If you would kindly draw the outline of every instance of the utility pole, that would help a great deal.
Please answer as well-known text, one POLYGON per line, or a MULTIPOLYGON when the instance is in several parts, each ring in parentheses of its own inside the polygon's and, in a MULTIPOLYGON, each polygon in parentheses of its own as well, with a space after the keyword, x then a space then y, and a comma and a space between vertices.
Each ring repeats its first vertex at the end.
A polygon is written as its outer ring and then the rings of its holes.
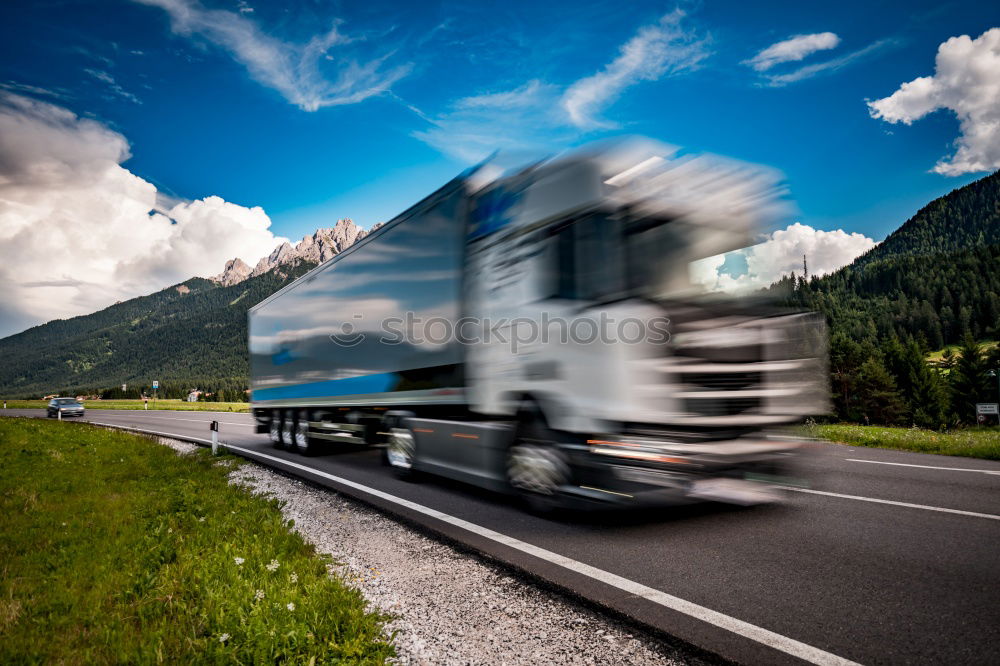
POLYGON ((806 254, 804 254, 803 257, 803 277, 807 282, 809 277, 808 272, 806 254))

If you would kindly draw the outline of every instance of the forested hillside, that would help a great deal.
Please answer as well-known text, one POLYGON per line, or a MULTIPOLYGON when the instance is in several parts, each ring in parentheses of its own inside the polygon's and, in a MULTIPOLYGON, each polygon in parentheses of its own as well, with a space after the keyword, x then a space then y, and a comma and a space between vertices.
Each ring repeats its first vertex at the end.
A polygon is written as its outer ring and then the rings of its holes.
POLYGON ((196 387, 214 393, 216 398, 242 400, 248 383, 246 311, 315 265, 302 262, 260 275, 228 287, 198 277, 153 294, 116 304, 93 314, 46 323, 0 341, 0 394, 6 397, 32 397, 52 393, 96 393, 107 391, 120 398, 120 384, 129 384, 129 395, 137 398, 139 389, 149 388, 153 379, 159 380, 163 397, 182 397, 188 389, 196 387))
POLYGON ((922 209, 881 244, 843 269, 820 278, 787 277, 770 287, 771 293, 794 307, 820 311, 826 314, 831 333, 831 369, 836 416, 842 420, 914 424, 931 427, 960 422, 975 423, 975 402, 997 402, 996 373, 1000 372, 1000 352, 995 348, 989 354, 977 341, 997 339, 1000 330, 1000 171, 938 199, 922 209), (934 368, 925 362, 927 351, 961 343, 961 350, 934 368))
POLYGON ((950 253, 976 247, 1000 244, 1000 171, 949 193, 933 201, 921 209, 881 243, 854 262, 853 267, 857 268, 876 261, 907 255, 932 255, 942 253, 950 253))

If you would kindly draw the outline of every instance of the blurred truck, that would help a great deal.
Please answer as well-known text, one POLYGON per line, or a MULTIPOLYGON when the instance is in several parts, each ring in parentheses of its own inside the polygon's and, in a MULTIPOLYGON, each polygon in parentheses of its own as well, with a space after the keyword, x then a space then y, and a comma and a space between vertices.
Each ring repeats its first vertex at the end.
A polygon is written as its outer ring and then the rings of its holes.
POLYGON ((582 151, 501 174, 488 162, 463 174, 349 248, 249 310, 252 408, 259 432, 267 432, 275 446, 313 454, 320 442, 384 446, 385 462, 401 476, 425 472, 520 496, 536 508, 585 503, 636 505, 709 499, 751 504, 764 498, 767 483, 783 478, 798 444, 773 430, 826 410, 825 329, 817 315, 775 309, 749 296, 738 298, 707 295, 695 275, 705 259, 750 245, 784 210, 778 178, 766 170, 709 156, 677 158, 673 149, 650 141, 630 141, 582 151))

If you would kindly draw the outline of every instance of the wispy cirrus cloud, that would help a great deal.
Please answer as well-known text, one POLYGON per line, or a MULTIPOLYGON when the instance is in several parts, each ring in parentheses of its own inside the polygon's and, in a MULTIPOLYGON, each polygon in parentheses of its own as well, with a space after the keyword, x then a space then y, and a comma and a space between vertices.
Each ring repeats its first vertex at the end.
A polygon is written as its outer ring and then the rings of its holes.
POLYGON ((787 73, 781 74, 774 74, 766 76, 766 85, 773 87, 780 87, 803 80, 825 74, 831 74, 857 62, 897 43, 895 39, 882 39, 855 51, 833 59, 818 63, 807 65, 787 73))
POLYGON ((815 53, 836 49, 841 43, 841 38, 833 32, 821 32, 794 36, 770 45, 741 63, 750 67, 761 75, 758 85, 770 87, 782 87, 800 81, 826 74, 831 74, 857 62, 883 49, 898 44, 896 39, 882 39, 849 53, 823 61, 800 66, 775 73, 772 69, 788 63, 799 63, 815 53))
POLYGON ((430 128, 413 133, 415 137, 451 156, 466 162, 478 161, 498 149, 508 152, 525 152, 539 156, 543 153, 564 145, 586 131, 614 127, 614 123, 599 119, 598 114, 609 106, 631 86, 692 70, 709 55, 709 38, 681 25, 686 14, 678 9, 663 16, 654 24, 642 26, 619 50, 618 55, 599 71, 563 86, 535 78, 513 88, 504 88, 458 99, 439 115, 429 115, 413 107, 409 107, 430 124, 430 128))
POLYGON ((778 64, 787 62, 800 61, 809 55, 818 51, 832 49, 840 44, 840 37, 832 32, 823 32, 801 35, 797 35, 775 43, 758 52, 754 57, 743 62, 757 71, 765 71, 778 64))
POLYGON ((138 97, 124 89, 121 85, 116 82, 112 75, 105 71, 89 68, 83 70, 92 77, 106 84, 113 93, 127 100, 137 104, 143 104, 138 97))
POLYGON ((627 42, 621 47, 619 55, 599 72, 579 80, 568 87, 562 97, 561 104, 573 124, 579 127, 605 127, 614 125, 597 119, 596 114, 619 97, 624 90, 638 82, 651 81, 692 69, 709 55, 708 39, 680 26, 685 13, 678 8, 662 17, 656 24, 644 26, 627 42))
POLYGON ((341 31, 341 22, 336 20, 328 31, 317 35, 305 43, 294 43, 282 40, 264 32, 249 17, 253 9, 241 4, 238 12, 207 9, 193 0, 134 0, 139 3, 160 8, 168 12, 174 33, 190 37, 203 39, 225 50, 260 83, 279 92, 289 101, 305 111, 315 111, 324 107, 357 103, 376 95, 387 92, 393 84, 410 72, 411 64, 388 66, 392 51, 364 59, 358 59, 353 52, 365 40, 352 37, 341 31))
POLYGON ((565 126, 564 117, 558 105, 561 90, 558 86, 537 80, 532 80, 516 88, 462 98, 454 102, 447 111, 436 116, 428 116, 414 108, 430 125, 428 129, 413 133, 415 137, 442 152, 464 162, 479 161, 496 150, 512 152, 542 152, 571 137, 565 126))

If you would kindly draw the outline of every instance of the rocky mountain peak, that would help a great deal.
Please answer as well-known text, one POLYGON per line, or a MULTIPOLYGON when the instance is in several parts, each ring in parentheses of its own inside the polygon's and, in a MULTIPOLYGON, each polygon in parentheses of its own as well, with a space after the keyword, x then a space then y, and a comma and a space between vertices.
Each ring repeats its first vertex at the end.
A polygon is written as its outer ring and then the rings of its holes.
POLYGON ((223 286, 229 286, 241 282, 250 276, 252 269, 243 261, 239 258, 235 258, 228 261, 225 265, 223 272, 218 275, 210 278, 223 286))
POLYGON ((368 232, 358 226, 350 218, 344 218, 337 221, 336 225, 330 228, 320 228, 311 236, 305 236, 293 246, 289 242, 284 242, 273 250, 268 256, 261 258, 252 270, 238 257, 226 263, 224 272, 210 279, 224 286, 230 286, 246 279, 266 273, 280 266, 306 261, 318 264, 324 263, 366 236, 368 232))

